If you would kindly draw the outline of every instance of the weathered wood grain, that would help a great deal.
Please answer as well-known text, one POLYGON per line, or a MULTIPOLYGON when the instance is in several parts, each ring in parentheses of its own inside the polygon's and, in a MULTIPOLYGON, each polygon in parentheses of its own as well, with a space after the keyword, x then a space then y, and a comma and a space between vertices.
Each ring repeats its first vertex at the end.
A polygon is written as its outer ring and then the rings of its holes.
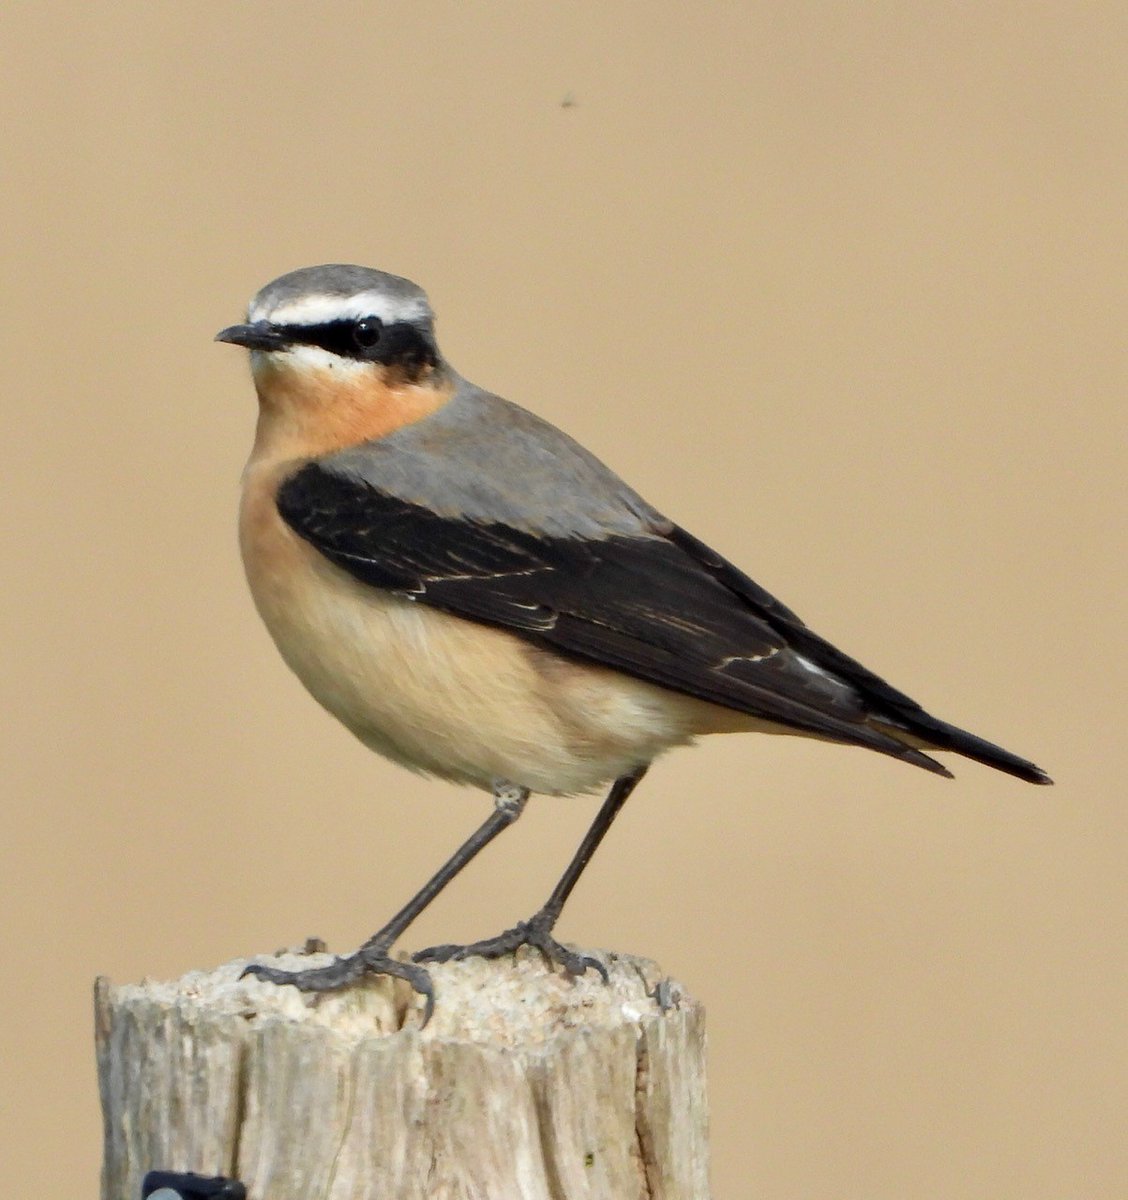
MULTIPOLYGON (((436 1015, 423 1031, 418 998, 401 984, 377 978, 341 992, 314 997, 240 976, 244 960, 172 981, 116 986, 101 978, 96 985, 97 1058, 105 1134, 102 1200, 137 1200, 144 1173, 159 1168, 234 1176, 246 1183, 252 1200, 708 1200, 704 1014, 701 1006, 649 961, 604 953, 611 981, 605 986, 593 972, 578 980, 546 968, 537 955, 524 952, 497 962, 474 959, 431 967, 437 995, 436 1015)), ((283 955, 281 965, 309 965, 328 956, 283 955)))

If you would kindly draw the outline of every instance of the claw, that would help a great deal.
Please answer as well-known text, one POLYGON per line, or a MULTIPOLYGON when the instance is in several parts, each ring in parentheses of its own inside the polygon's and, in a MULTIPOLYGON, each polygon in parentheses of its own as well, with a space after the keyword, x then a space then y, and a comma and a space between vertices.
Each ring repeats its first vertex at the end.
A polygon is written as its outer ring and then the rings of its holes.
POLYGON ((546 913, 539 913, 528 921, 521 922, 493 938, 465 945, 445 944, 428 948, 413 954, 413 962, 435 962, 460 961, 470 957, 499 958, 515 952, 522 944, 534 947, 541 955, 548 967, 561 966, 573 977, 581 977, 591 968, 598 973, 605 984, 609 982, 609 975, 604 964, 590 955, 582 955, 570 950, 550 936, 552 925, 546 913))
POLYGON ((424 1013, 420 1028, 426 1027, 433 1014, 435 1005, 434 989, 429 973, 424 969, 413 964, 390 958, 385 949, 378 947, 363 947, 354 954, 347 957, 338 957, 326 966, 295 971, 289 971, 256 962, 246 965, 240 977, 252 976, 280 986, 291 985, 304 992, 321 992, 337 990, 361 978, 367 974, 384 975, 405 979, 416 993, 424 997, 424 1013))
POLYGON ((338 957, 328 966, 290 971, 255 962, 247 965, 239 977, 253 976, 280 986, 287 985, 295 986, 299 991, 329 991, 338 989, 360 978, 365 973, 365 963, 358 954, 346 958, 338 957))
POLYGON ((414 992, 424 997, 424 1013, 419 1029, 425 1028, 433 1014, 435 1006, 435 996, 430 974, 424 969, 413 964, 391 959, 386 959, 376 973, 381 973, 401 978, 408 982, 414 992))
POLYGON ((589 968, 593 969, 601 976, 603 984, 608 985, 610 981, 608 971, 606 967, 602 962, 590 955, 584 955, 581 961, 584 970, 579 973, 584 973, 589 968))

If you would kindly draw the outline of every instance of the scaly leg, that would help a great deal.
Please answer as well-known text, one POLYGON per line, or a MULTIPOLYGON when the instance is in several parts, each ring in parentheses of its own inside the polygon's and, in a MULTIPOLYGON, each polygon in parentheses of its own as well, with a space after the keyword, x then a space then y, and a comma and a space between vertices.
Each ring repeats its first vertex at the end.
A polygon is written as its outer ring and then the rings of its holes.
POLYGON ((622 807, 647 770, 645 765, 616 780, 576 853, 547 901, 534 916, 495 937, 467 945, 450 944, 431 947, 414 954, 414 962, 442 962, 474 956, 494 958, 503 956, 526 944, 535 946, 547 961, 561 964, 572 975, 581 975, 590 967, 598 971, 607 982, 607 970, 596 958, 570 951, 550 936, 564 905, 583 871, 622 807))
POLYGON ((487 819, 406 905, 352 955, 338 958, 327 966, 296 971, 286 971, 257 962, 249 964, 243 972, 276 984, 290 984, 302 991, 322 991, 335 990, 357 980, 366 974, 382 974, 406 979, 426 1000, 423 1025, 427 1024, 434 1010, 434 993, 429 973, 423 968, 391 958, 388 952, 396 940, 457 874, 490 842, 521 815, 529 796, 529 790, 499 781, 493 786, 494 810, 487 819))

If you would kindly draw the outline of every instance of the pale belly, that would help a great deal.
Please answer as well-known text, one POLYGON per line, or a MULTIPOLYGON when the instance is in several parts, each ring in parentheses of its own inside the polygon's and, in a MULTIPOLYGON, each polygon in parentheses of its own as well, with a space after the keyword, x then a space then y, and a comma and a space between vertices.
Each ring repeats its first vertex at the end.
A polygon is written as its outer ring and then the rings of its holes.
POLYGON ((535 649, 509 633, 452 617, 397 595, 364 586, 328 562, 284 525, 273 503, 273 479, 266 472, 246 479, 240 527, 244 564, 257 608, 284 658, 314 697, 370 748, 413 769, 488 788, 497 779, 556 795, 588 791, 649 761, 668 747, 690 741, 695 733, 752 726, 748 719, 607 670, 573 663, 535 649))

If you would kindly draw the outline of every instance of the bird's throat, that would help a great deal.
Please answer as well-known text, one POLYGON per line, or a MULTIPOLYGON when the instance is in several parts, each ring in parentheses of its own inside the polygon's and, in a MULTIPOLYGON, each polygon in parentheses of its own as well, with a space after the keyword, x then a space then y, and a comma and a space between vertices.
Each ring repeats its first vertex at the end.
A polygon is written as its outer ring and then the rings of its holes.
POLYGON ((438 371, 417 382, 407 382, 376 366, 357 371, 326 368, 297 370, 267 363, 257 364, 254 373, 260 408, 252 461, 280 461, 319 456, 385 437, 402 427, 420 421, 446 404, 454 391, 453 382, 447 374, 438 371))

